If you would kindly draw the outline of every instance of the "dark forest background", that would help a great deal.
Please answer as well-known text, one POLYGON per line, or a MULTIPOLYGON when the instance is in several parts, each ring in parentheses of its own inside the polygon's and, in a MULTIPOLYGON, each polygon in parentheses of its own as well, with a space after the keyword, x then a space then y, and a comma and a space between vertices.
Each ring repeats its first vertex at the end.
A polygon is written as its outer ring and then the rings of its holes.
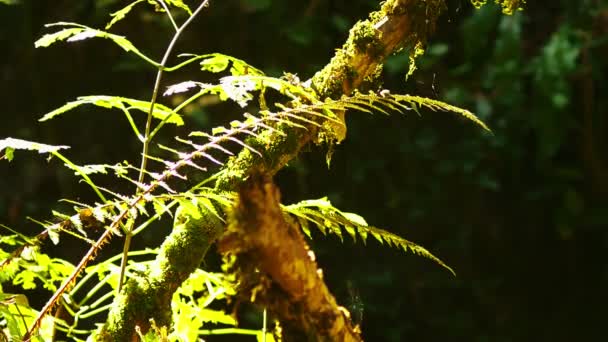
MULTIPOLYGON (((410 93, 436 98, 472 110, 493 129, 493 136, 453 114, 427 112, 389 117, 352 112, 347 115, 348 137, 337 149, 328 171, 323 148, 312 148, 276 177, 286 203, 327 196, 337 208, 361 214, 368 222, 420 243, 457 270, 456 278, 430 261, 368 241, 368 246, 317 235, 312 243, 331 289, 362 323, 365 341, 593 341, 602 339, 608 308, 608 148, 608 5, 605 1, 529 0, 524 11, 505 17, 493 3, 477 10, 466 0, 450 2, 414 75, 406 82, 407 54, 393 55, 384 68, 384 87, 395 93, 410 93)), ((22 1, 12 6, 0 5, 0 138, 13 137, 72 147, 66 155, 78 163, 113 163, 138 156, 140 145, 119 113, 86 107, 45 124, 36 122, 40 116, 81 95, 117 95, 149 100, 156 71, 107 41, 94 40, 34 50, 34 41, 49 31, 43 24, 68 20, 100 29, 125 2, 113 0, 51 1, 22 1)), ((219 52, 240 58, 274 76, 288 70, 305 80, 326 64, 347 36, 349 27, 378 7, 378 1, 362 0, 302 1, 238 0, 213 2, 178 41, 178 52, 206 53, 219 52)), ((63 197, 93 202, 91 192, 55 159, 49 163, 34 154, 20 153, 14 162, 0 162, 0 222, 30 234, 40 230, 25 217, 47 218, 63 197)), ((142 51, 159 60, 173 32, 167 18, 140 7, 112 31, 127 36, 142 51)), ((235 116, 236 105, 202 103, 188 111, 188 128, 202 130, 235 116)), ((86 246, 76 240, 73 247, 47 250, 76 263, 86 246)), ((184 80, 205 80, 195 68, 166 78, 164 86, 184 80)), ((155 246, 163 236, 140 236, 135 247, 155 246)), ((32 305, 39 308, 49 293, 40 293, 29 299, 32 305)), ((166 131, 166 139, 183 132, 172 128, 166 131)))

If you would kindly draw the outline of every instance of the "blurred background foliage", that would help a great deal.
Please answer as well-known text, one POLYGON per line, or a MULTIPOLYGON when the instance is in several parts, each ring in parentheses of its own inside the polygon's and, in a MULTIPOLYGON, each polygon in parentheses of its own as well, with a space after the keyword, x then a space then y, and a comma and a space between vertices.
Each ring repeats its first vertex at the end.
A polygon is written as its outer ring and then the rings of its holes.
MULTIPOLYGON (((371 224, 391 230, 426 247, 457 270, 457 278, 428 261, 371 243, 367 246, 319 236, 312 242, 328 283, 342 304, 350 308, 368 341, 471 341, 600 340, 607 311, 608 264, 604 255, 608 247, 608 164, 607 139, 608 81, 608 4, 600 0, 529 0, 524 11, 506 17, 494 3, 475 11, 469 1, 451 0, 415 74, 405 82, 408 61, 405 52, 392 57, 384 67, 385 87, 395 93, 420 94, 470 109, 492 126, 493 136, 450 114, 429 112, 389 117, 349 113, 347 139, 336 151, 330 170, 326 168, 323 149, 313 148, 277 176, 286 203, 327 195, 338 208, 359 213, 371 224)), ((20 0, 0 3, 1 91, 2 107, 0 135, 73 146, 67 156, 79 163, 113 163, 138 156, 139 145, 119 113, 85 107, 54 122, 37 124, 39 116, 81 95, 107 94, 149 99, 155 71, 108 42, 95 40, 35 50, 32 43, 46 32, 44 23, 70 21, 101 28, 124 3, 116 0, 48 1, 20 0)), ((177 44, 177 51, 197 53, 222 52, 245 60, 274 76, 288 70, 305 80, 326 63, 346 38, 350 26, 379 6, 376 1, 352 0, 304 1, 238 0, 213 2, 177 44)), ((56 202, 63 197, 92 202, 90 191, 58 163, 25 153, 10 164, 0 163, 0 222, 32 234, 40 228, 26 221, 25 217, 48 218, 51 209, 66 205, 56 202)), ((167 19, 142 6, 113 28, 114 33, 125 35, 144 53, 159 60, 173 31, 167 19)), ((235 115, 237 108, 207 99, 188 109, 188 129, 206 129, 235 115)), ((86 246, 76 241, 75 245, 52 253, 75 262, 86 246)), ((194 67, 185 73, 167 76, 165 85, 189 79, 206 81, 194 67)), ((156 244, 162 236, 141 236, 138 247, 156 244)), ((185 131, 167 129, 165 139, 185 131)))

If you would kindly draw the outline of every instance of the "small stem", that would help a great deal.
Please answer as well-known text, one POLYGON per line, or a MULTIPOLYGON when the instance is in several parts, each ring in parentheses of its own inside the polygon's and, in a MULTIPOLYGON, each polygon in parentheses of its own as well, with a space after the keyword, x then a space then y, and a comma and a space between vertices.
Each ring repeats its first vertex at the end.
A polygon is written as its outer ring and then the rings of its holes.
POLYGON ((177 115, 178 112, 183 108, 206 93, 205 92, 201 90, 200 92, 194 95, 188 99, 184 101, 169 113, 154 129, 150 135, 150 139, 152 139, 160 130, 164 125, 171 117, 173 115, 177 115))
POLYGON ((179 29, 171 14, 171 13, 168 7, 163 0, 158 0, 158 1, 165 10, 175 30, 178 31, 179 29))
POLYGON ((191 22, 198 13, 208 4, 209 0, 204 0, 201 4, 187 21, 178 29, 170 43, 164 55, 157 73, 155 82, 147 120, 144 138, 144 146, 142 156, 142 163, 140 169, 139 182, 143 182, 144 171, 147 165, 147 156, 150 142, 149 140, 151 125, 152 115, 158 94, 158 90, 159 90, 164 68, 176 42, 179 37, 184 30, 191 22))
POLYGON ((78 166, 73 163, 67 158, 58 152, 54 151, 55 152, 51 152, 54 156, 58 158, 75 170, 77 174, 81 176, 85 182, 92 188, 95 193, 99 198, 99 199, 105 203, 107 203, 107 199, 103 195, 99 189, 86 173, 78 166))
MULTIPOLYGON (((168 46, 158 69, 154 86, 147 119, 144 136, 142 158, 138 180, 138 183, 143 183, 147 163, 150 141, 151 143, 150 132, 151 128, 152 116, 156 102, 164 69, 168 59, 180 35, 185 29, 202 10, 202 9, 208 5, 209 0, 204 0, 187 20, 182 25, 176 32, 168 46)), ((124 281, 124 274, 128 257, 128 253, 132 237, 133 223, 130 226, 126 227, 125 240, 123 248, 123 257, 121 263, 121 272, 119 276, 119 280, 118 293, 121 289, 124 281)), ((140 194, 142 190, 138 188, 137 193, 140 194)))
POLYGON ((262 336, 262 342, 266 342, 267 323, 267 310, 268 309, 264 308, 263 313, 263 319, 262 336))
POLYGON ((123 256, 121 262, 121 266, 119 278, 119 285, 117 289, 117 294, 119 293, 122 288, 124 280, 124 276, 126 268, 128 258, 128 254, 133 234, 132 228, 133 224, 131 224, 126 228, 128 229, 125 233, 125 240, 123 246, 123 256))

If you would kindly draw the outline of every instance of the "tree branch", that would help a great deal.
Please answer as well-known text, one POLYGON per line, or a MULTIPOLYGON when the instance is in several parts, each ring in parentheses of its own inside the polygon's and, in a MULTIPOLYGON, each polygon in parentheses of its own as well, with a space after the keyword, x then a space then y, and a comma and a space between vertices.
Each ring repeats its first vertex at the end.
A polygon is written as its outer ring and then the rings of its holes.
POLYGON ((280 193, 269 177, 255 174, 241 186, 239 193, 239 201, 234 211, 230 213, 227 230, 218 243, 218 250, 230 260, 232 256, 237 256, 231 270, 237 277, 239 297, 246 300, 254 299, 254 303, 267 308, 273 314, 277 315, 282 326, 283 338, 288 341, 361 341, 360 336, 351 323, 346 311, 340 308, 326 286, 314 258, 314 254, 308 247, 298 226, 286 221, 280 206, 280 193), (260 279, 267 276, 270 281, 260 279))
MULTIPOLYGON (((357 23, 351 28, 347 41, 336 53, 328 65, 318 72, 307 82, 320 98, 338 98, 343 95, 349 95, 353 90, 357 89, 365 82, 375 82, 387 57, 402 49, 414 49, 417 44, 425 45, 427 36, 434 30, 438 18, 445 7, 445 0, 389 0, 384 3, 380 11, 371 13, 368 19, 357 23)), ((286 136, 270 133, 269 144, 253 142, 253 147, 260 146, 261 157, 244 149, 237 157, 231 158, 224 169, 224 174, 218 179, 217 188, 224 190, 235 190, 253 169, 268 174, 274 174, 299 154, 302 148, 312 141, 316 141, 318 130, 312 126, 306 131, 296 128, 288 130, 286 136)))
MULTIPOLYGON (((344 94, 349 94, 364 83, 377 81, 383 63, 387 57, 401 49, 413 50, 417 45, 426 43, 427 36, 433 31, 438 18, 445 7, 445 0, 388 0, 382 6, 381 10, 371 13, 368 19, 357 23, 350 31, 348 39, 328 64, 310 80, 306 82, 321 98, 338 98, 344 94)), ((217 229, 217 222, 201 222, 198 229, 174 229, 161 248, 172 253, 160 253, 154 263, 165 268, 150 279, 130 279, 110 311, 110 317, 99 340, 113 340, 114 336, 128 337, 124 341, 134 338, 136 324, 145 332, 149 327, 149 319, 153 318, 159 325, 170 325, 170 299, 177 288, 200 264, 207 248, 221 235, 221 229, 217 229), (186 263, 173 260, 177 256, 187 256, 190 260, 186 263), (206 232, 205 239, 201 241, 201 231, 206 232)), ((217 189, 235 191, 253 172, 270 176, 275 174, 299 153, 306 144, 320 141, 319 131, 311 124, 308 130, 288 129, 285 136, 266 131, 270 145, 253 138, 247 142, 263 155, 259 157, 246 148, 227 162, 216 184, 217 189)), ((339 142, 344 135, 335 137, 339 142)))

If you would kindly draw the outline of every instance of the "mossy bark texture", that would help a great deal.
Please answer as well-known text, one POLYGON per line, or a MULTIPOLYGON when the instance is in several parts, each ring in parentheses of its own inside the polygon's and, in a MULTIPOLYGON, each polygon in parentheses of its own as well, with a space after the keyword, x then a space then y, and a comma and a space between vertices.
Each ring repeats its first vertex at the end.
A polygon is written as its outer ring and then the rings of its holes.
MULTIPOLYGON (((338 98, 343 95, 349 95, 363 84, 376 81, 383 63, 387 57, 403 48, 411 49, 424 43, 445 6, 444 0, 389 0, 384 2, 380 10, 370 14, 369 18, 356 24, 351 30, 346 42, 327 65, 310 80, 304 83, 310 86, 320 98, 338 98)), ((178 223, 164 243, 155 263, 155 267, 147 277, 130 279, 117 298, 110 312, 108 321, 96 339, 102 341, 128 341, 137 339, 135 325, 145 332, 150 328, 150 319, 154 319, 158 326, 169 326, 171 322, 170 305, 172 295, 180 285, 200 264, 208 247, 219 237, 223 228, 219 222, 210 219, 183 226, 178 223)), ((324 336, 324 340, 341 341, 358 340, 341 314, 336 313, 329 294, 318 297, 311 287, 317 288, 323 282, 319 279, 312 281, 310 275, 313 270, 308 254, 301 249, 294 255, 293 263, 284 267, 294 267, 305 278, 290 278, 281 265, 269 265, 272 281, 280 285, 277 290, 295 302, 304 303, 310 312, 309 316, 293 313, 297 320, 287 320, 313 330, 315 334, 306 336, 324 336), (335 336, 336 327, 346 328, 335 336), (312 298, 303 298, 310 295, 316 296, 312 298)), ((216 183, 217 189, 234 191, 253 174, 273 175, 295 157, 308 143, 319 141, 319 130, 313 124, 306 130, 292 128, 284 131, 285 135, 268 132, 270 144, 260 143, 262 156, 255 155, 246 149, 228 161, 216 183)), ((286 307, 281 311, 288 313, 292 306, 283 303, 274 307, 286 307)), ((285 234, 296 234, 292 228, 283 227, 285 234)), ((277 221, 277 229, 284 224, 277 221)), ((281 246, 267 246, 275 249, 281 246)), ((255 140, 249 143, 255 145, 255 140)))
POLYGON ((279 191, 268 176, 254 174, 240 187, 238 204, 229 215, 227 230, 218 243, 218 248, 221 253, 235 261, 231 266, 231 270, 237 277, 239 297, 244 299, 255 298, 254 303, 266 308, 280 320, 283 330, 283 339, 287 341, 361 341, 360 336, 351 323, 347 313, 339 307, 326 286, 314 258, 314 254, 308 247, 298 226, 286 220, 281 208, 279 191), (264 281, 261 277, 268 277, 268 281, 264 281))
POLYGON ((95 338, 99 341, 137 341, 136 326, 144 333, 149 329, 152 318, 158 327, 171 326, 171 302, 173 294, 177 289, 201 263, 210 245, 216 240, 223 230, 223 223, 213 214, 206 210, 200 209, 196 212, 177 209, 173 230, 165 240, 156 259, 145 276, 131 277, 121 292, 115 300, 106 323, 101 332, 95 338))

